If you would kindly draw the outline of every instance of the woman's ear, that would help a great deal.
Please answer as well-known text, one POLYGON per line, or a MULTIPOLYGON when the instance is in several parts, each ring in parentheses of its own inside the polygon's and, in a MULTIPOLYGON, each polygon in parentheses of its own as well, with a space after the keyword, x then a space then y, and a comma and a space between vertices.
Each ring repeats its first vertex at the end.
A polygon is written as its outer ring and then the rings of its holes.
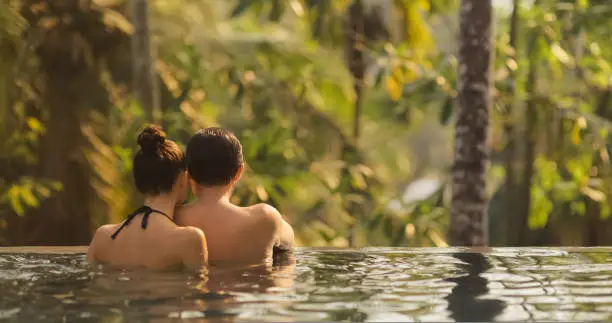
POLYGON ((188 193, 188 176, 187 171, 184 171, 179 174, 177 186, 178 192, 178 202, 181 203, 185 200, 186 200, 188 193))
POLYGON ((184 171, 182 175, 183 177, 184 184, 187 188, 189 187, 189 183, 190 177, 187 171, 184 171))
POLYGON ((190 189, 191 187, 191 191, 194 195, 197 191, 197 184, 193 178, 190 177, 192 176, 188 176, 188 181, 190 189))

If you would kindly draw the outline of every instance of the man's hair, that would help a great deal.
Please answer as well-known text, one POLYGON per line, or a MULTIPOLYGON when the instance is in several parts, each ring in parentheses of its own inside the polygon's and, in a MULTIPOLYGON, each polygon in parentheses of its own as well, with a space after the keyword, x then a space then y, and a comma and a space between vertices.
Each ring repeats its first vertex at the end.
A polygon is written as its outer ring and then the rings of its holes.
POLYGON ((180 147, 173 141, 166 138, 166 134, 157 125, 147 125, 138 136, 137 141, 140 147, 135 156, 133 162, 133 174, 137 188, 141 193, 149 195, 156 195, 162 193, 170 192, 175 184, 180 173, 186 169, 184 154, 180 147))
POLYGON ((199 130, 189 141, 187 147, 187 163, 188 171, 192 179, 199 185, 212 186, 227 185, 233 180, 244 163, 243 160, 242 147, 236 136, 230 131, 222 128, 214 127, 199 130))

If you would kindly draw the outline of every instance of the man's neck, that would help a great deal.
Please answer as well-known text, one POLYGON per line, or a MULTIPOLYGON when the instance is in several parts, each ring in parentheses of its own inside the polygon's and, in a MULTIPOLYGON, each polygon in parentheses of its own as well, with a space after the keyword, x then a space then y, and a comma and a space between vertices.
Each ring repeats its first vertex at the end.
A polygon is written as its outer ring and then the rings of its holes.
POLYGON ((196 190, 195 194, 197 198, 197 203, 208 205, 222 203, 228 203, 231 195, 232 189, 231 185, 224 186, 199 186, 196 190))
POLYGON ((144 205, 149 207, 157 211, 163 212, 168 216, 173 219, 174 217, 174 212, 177 201, 175 197, 170 194, 160 194, 162 195, 150 196, 145 198, 144 205))

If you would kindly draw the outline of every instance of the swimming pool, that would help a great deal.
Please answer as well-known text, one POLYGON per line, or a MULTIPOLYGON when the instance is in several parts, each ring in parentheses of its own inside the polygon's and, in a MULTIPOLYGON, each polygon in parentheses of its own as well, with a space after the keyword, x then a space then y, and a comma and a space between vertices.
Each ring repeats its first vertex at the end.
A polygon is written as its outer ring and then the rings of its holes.
POLYGON ((0 321, 17 322, 56 321, 79 322, 164 322, 182 318, 191 322, 228 321, 471 321, 612 321, 612 248, 535 249, 500 248, 477 252, 465 249, 403 249, 399 248, 329 249, 303 248, 296 250, 293 257, 278 258, 275 265, 228 269, 213 269, 201 274, 169 272, 134 272, 95 268, 91 269, 86 265, 85 248, 37 248, 0 248, 0 321))

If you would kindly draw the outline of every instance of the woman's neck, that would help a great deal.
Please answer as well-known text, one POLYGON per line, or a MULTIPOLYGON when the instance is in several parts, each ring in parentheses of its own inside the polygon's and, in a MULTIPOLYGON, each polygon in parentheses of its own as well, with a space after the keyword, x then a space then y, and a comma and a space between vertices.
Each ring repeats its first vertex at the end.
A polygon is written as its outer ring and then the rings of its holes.
POLYGON ((170 194, 160 194, 162 195, 151 196, 147 196, 145 199, 144 205, 149 207, 153 209, 164 213, 173 220, 174 216, 174 213, 177 202, 176 198, 170 194))

